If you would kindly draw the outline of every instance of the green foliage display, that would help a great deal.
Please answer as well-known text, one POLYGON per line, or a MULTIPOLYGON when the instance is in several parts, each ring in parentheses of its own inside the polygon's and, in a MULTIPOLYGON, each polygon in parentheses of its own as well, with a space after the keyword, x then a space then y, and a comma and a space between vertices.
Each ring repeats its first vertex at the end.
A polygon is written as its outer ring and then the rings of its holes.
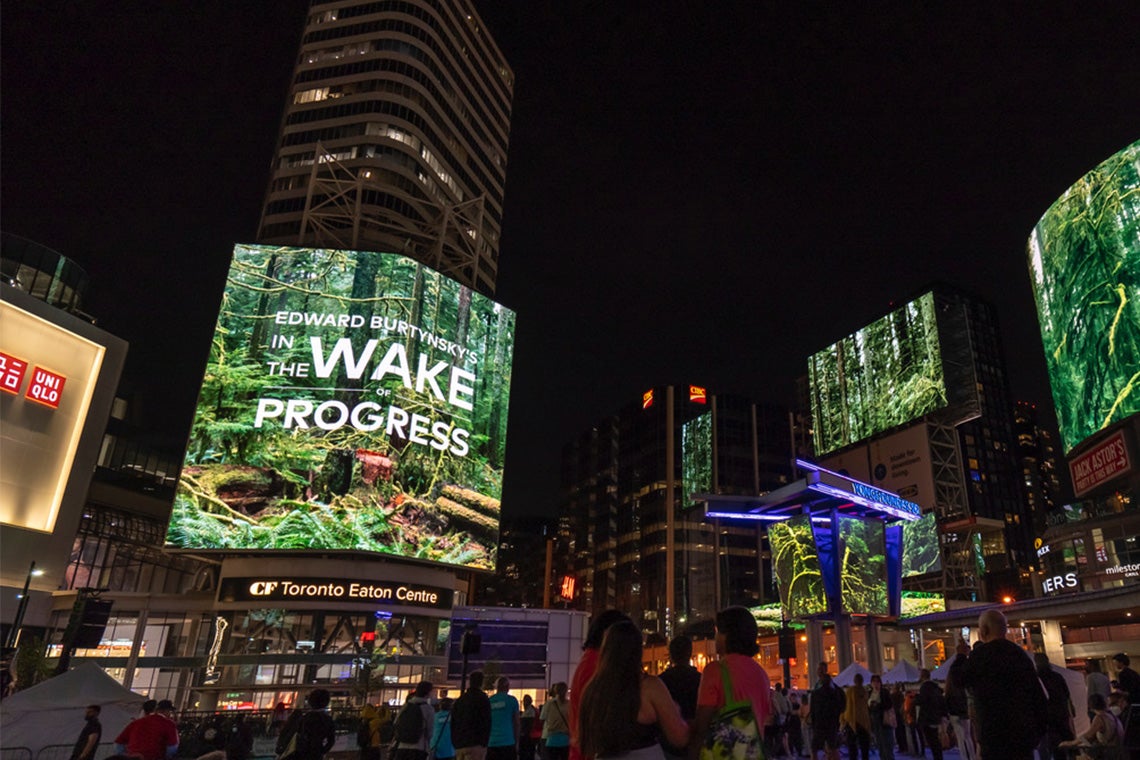
POLYGON ((820 563, 809 516, 804 515, 771 524, 768 529, 773 568, 783 607, 789 619, 819 614, 827 611, 827 601, 820 563))
POLYGON ((682 425, 682 477, 684 500, 684 505, 689 508, 696 503, 690 498, 693 493, 709 493, 712 489, 712 413, 708 412, 682 425))
POLYGON ((811 357, 808 366, 816 452, 821 455, 919 417, 946 405, 947 399, 933 293, 927 293, 811 357))
POLYGON ((1049 208, 1032 232, 1028 246, 1029 265, 1060 432, 1066 452, 1092 434, 1140 410, 1140 140, 1088 172, 1049 208))
POLYGON ((941 570, 941 562, 936 517, 934 513, 928 513, 918 520, 905 522, 903 526, 903 540, 902 573, 904 577, 934 572, 941 570))
POLYGON ((328 549, 374 551, 489 569, 495 564, 515 321, 511 311, 411 259, 396 255, 335 250, 236 246, 167 537, 170 547, 198 549, 328 549))
POLYGON ((851 613, 874 615, 885 615, 889 613, 887 587, 886 550, 884 523, 878 520, 867 520, 855 518, 839 517, 837 522, 840 582, 840 591, 844 610, 851 613))

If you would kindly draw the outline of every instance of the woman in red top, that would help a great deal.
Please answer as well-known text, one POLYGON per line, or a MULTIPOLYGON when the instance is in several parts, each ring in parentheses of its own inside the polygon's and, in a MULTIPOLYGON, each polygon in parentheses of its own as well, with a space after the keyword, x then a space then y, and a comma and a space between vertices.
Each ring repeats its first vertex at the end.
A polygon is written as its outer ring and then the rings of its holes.
MULTIPOLYGON (((735 700, 749 700, 759 729, 763 731, 772 714, 770 681, 766 672, 753 658, 758 651, 756 621, 746 607, 736 606, 723 609, 716 616, 716 647, 721 661, 728 666, 735 700)), ((722 677, 719 664, 711 662, 703 671, 698 694, 696 715, 692 735, 694 743, 703 741, 713 719, 726 702, 722 677)))
POLYGON ((614 609, 604 611, 591 620, 586 639, 583 643, 583 655, 574 673, 570 687, 568 720, 570 728, 571 740, 569 760, 583 760, 583 756, 579 748, 578 735, 578 714, 585 685, 594 674, 598 666, 599 652, 605 633, 613 624, 630 619, 626 614, 614 609))

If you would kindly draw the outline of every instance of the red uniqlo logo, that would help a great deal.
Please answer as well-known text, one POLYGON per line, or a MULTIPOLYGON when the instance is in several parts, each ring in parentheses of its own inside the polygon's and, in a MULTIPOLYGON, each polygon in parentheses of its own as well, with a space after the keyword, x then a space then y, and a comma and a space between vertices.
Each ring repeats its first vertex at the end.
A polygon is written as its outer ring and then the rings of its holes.
POLYGON ((32 374, 32 379, 26 394, 27 398, 53 408, 58 408, 66 378, 63 376, 37 366, 32 374))
POLYGON ((0 390, 14 394, 18 394, 27 368, 27 362, 5 353, 0 352, 0 390))

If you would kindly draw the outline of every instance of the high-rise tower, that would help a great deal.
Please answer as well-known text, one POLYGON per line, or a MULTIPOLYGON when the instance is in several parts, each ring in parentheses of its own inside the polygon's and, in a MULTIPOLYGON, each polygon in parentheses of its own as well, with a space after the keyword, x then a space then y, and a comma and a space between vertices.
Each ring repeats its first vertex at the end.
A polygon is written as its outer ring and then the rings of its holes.
POLYGON ((513 82, 512 71, 468 0, 312 0, 296 62, 259 229, 257 242, 387 251, 410 256, 485 294, 495 293, 513 82))

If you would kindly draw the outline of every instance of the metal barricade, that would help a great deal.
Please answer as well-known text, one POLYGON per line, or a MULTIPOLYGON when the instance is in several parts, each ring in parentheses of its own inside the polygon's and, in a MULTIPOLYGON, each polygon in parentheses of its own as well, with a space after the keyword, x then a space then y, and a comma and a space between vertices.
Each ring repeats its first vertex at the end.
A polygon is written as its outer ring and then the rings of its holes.
POLYGON ((0 760, 32 760, 32 753, 29 747, 4 747, 0 749, 0 760))

